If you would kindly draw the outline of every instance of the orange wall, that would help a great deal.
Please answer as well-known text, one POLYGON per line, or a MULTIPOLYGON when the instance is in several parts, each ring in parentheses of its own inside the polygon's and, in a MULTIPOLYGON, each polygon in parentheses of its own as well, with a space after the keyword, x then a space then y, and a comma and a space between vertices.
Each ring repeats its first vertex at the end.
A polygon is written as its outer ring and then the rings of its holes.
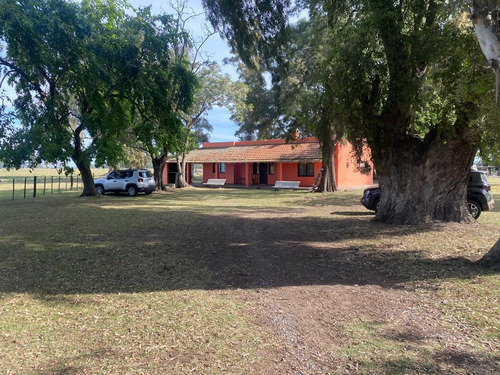
POLYGON ((224 173, 219 172, 219 165, 217 162, 215 165, 215 174, 213 171, 213 163, 203 163, 203 182, 207 182, 209 178, 210 179, 226 179, 226 184, 235 184, 235 164, 231 163, 226 163, 226 172, 224 173))
POLYGON ((208 178, 209 179, 217 178, 217 168, 213 174, 213 164, 211 163, 204 163, 203 166, 203 182, 207 182, 208 178))
MULTIPOLYGON (((339 143, 335 151, 335 158, 334 162, 337 187, 341 188, 354 187, 373 184, 373 164, 369 161, 371 171, 367 174, 361 173, 357 168, 356 160, 352 155, 352 146, 348 143, 345 145, 339 143)), ((207 163, 203 164, 203 180, 205 183, 208 179, 215 178, 226 179, 226 184, 245 184, 245 174, 247 170, 249 175, 247 179, 250 186, 254 180, 257 185, 259 182, 259 174, 253 176, 253 181, 252 180, 253 162, 247 163, 226 163, 226 173, 218 173, 218 163, 214 174, 213 171, 213 163, 207 163)), ((274 163, 274 174, 268 174, 268 185, 274 185, 277 180, 300 181, 300 186, 312 186, 321 167, 321 162, 314 162, 314 176, 310 177, 298 177, 298 163, 274 163)), ((362 158, 365 160, 370 160, 370 152, 367 148, 362 158)))
MULTIPOLYGON (((234 184, 235 182, 235 164, 233 163, 225 163, 226 168, 226 172, 224 173, 219 173, 219 179, 226 179, 226 184, 234 184)), ((218 164, 216 167, 218 168, 218 164)))
POLYGON ((283 163, 283 175, 281 179, 287 181, 300 181, 300 186, 312 186, 314 182, 319 170, 321 167, 321 162, 314 162, 314 175, 311 177, 298 177, 298 163, 283 163))
POLYGON ((367 148, 363 155, 363 159, 368 161, 371 169, 368 174, 361 173, 358 169, 358 166, 352 154, 353 150, 352 146, 348 143, 345 145, 339 143, 335 152, 335 167, 337 187, 341 188, 361 186, 373 184, 373 165, 371 161, 369 161, 371 158, 369 150, 367 148))

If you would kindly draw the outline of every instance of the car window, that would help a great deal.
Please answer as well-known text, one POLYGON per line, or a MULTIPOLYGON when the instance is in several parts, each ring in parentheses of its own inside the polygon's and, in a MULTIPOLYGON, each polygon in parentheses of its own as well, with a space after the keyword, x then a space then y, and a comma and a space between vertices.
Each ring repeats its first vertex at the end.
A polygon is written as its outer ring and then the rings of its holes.
POLYGON ((114 172, 112 172, 108 174, 108 178, 109 178, 113 179, 118 178, 118 174, 117 173, 113 171, 114 172))

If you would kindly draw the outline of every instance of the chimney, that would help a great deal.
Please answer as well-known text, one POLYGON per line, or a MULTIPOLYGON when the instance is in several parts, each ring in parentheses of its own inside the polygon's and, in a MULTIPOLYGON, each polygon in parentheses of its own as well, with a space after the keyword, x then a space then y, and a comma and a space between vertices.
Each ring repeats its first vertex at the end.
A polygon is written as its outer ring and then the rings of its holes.
POLYGON ((293 140, 296 141, 300 140, 300 133, 298 129, 297 128, 293 137, 293 140))

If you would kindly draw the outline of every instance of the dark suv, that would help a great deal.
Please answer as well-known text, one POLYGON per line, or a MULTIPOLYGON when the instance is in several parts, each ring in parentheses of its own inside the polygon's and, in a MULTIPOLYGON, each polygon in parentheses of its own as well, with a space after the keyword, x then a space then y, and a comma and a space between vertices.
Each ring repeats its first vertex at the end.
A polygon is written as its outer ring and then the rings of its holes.
MULTIPOLYGON (((469 211, 474 218, 478 219, 482 211, 491 211, 494 207, 494 202, 491 191, 491 187, 488 181, 485 173, 477 171, 471 171, 471 175, 468 183, 467 194, 467 204, 469 211)), ((364 190, 363 196, 361 202, 366 208, 375 211, 377 211, 380 198, 380 190, 378 186, 374 186, 364 190)))

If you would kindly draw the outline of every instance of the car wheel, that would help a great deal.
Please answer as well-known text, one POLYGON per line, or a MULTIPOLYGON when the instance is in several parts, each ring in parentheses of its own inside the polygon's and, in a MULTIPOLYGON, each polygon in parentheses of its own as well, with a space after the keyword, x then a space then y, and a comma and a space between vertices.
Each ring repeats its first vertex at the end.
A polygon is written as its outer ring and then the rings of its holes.
POLYGON ((127 192, 130 197, 133 197, 137 195, 137 188, 134 186, 130 186, 127 188, 127 192))
POLYGON ((152 191, 150 190, 146 191, 145 194, 147 194, 147 195, 152 193, 152 191))
POLYGON ((378 199, 374 202, 373 206, 373 210, 376 212, 377 212, 379 208, 380 200, 378 199))
POLYGON ((96 190, 99 195, 103 195, 105 194, 105 190, 103 186, 101 185, 96 185, 96 190))
POLYGON ((472 200, 467 200, 467 207, 469 211, 470 214, 477 220, 481 214, 482 210, 480 206, 476 201, 472 200))

